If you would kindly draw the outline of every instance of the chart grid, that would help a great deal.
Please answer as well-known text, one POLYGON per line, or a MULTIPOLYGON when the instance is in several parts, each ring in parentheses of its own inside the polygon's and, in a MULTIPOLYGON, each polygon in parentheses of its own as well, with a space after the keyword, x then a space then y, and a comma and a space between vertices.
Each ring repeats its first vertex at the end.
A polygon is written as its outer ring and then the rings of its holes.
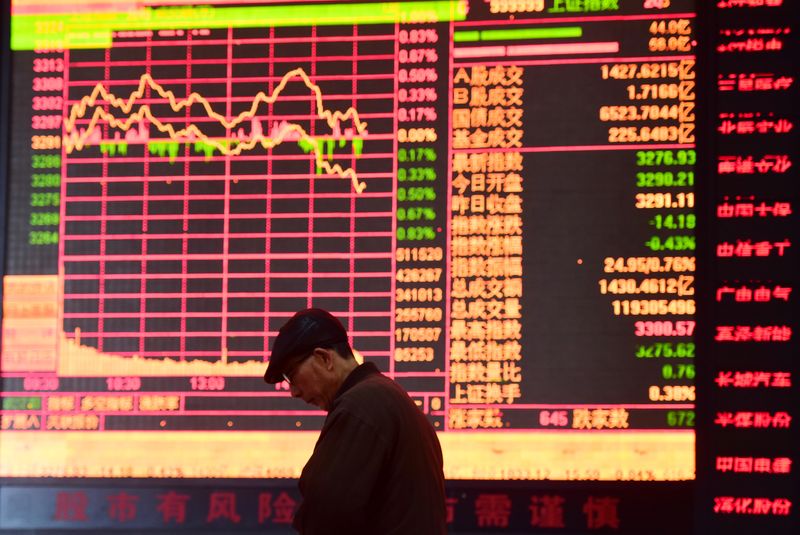
MULTIPOLYGON (((221 362, 260 365, 268 358, 268 340, 295 310, 309 306, 326 307, 342 319, 363 356, 390 362, 392 303, 394 62, 395 27, 371 27, 367 33, 354 26, 341 28, 199 30, 158 32, 144 38, 116 39, 113 47, 102 51, 69 51, 63 155, 61 271, 63 278, 63 322, 66 338, 79 347, 61 354, 63 360, 85 348, 112 357, 141 357, 120 368, 121 375, 164 359, 199 366, 221 362), (243 64, 251 75, 241 78, 235 72, 243 64)), ((81 375, 94 374, 83 365, 66 367, 81 375)))

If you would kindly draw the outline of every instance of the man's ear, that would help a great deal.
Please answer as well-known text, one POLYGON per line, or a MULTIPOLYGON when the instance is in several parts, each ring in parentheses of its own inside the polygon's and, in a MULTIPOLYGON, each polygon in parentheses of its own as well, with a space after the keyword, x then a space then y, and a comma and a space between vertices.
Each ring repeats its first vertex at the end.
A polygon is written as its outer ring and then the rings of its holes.
POLYGON ((319 358, 325 369, 329 371, 333 369, 334 365, 334 360, 335 356, 332 349, 326 348, 318 348, 320 347, 314 349, 314 355, 319 358))

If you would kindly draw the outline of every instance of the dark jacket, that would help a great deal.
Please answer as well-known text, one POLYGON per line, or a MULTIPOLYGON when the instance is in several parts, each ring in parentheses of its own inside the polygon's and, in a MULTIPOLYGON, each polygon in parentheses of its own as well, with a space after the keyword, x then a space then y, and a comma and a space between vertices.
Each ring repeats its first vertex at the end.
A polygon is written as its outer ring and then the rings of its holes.
POLYGON ((355 535, 359 534, 438 535, 446 532, 446 518, 442 452, 435 431, 424 415, 400 386, 380 373, 373 363, 365 363, 353 370, 337 393, 311 457, 304 468, 299 483, 303 501, 294 519, 294 526, 302 535, 355 535))

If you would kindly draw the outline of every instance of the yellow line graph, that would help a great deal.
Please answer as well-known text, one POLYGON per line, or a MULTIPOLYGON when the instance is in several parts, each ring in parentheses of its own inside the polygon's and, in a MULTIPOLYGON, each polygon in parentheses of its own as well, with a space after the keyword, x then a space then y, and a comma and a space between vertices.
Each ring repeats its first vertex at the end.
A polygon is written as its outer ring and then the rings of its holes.
MULTIPOLYGON (((256 94, 249 110, 241 113, 230 121, 213 110, 208 100, 194 91, 185 99, 177 99, 172 91, 166 90, 148 74, 143 74, 140 78, 138 87, 127 100, 116 96, 99 83, 94 88, 90 95, 83 97, 80 102, 72 106, 69 115, 64 121, 65 133, 63 143, 67 153, 83 148, 100 120, 105 120, 112 127, 127 131, 136 123, 146 117, 159 131, 167 133, 174 140, 190 139, 202 141, 226 155, 237 155, 260 144, 266 149, 274 148, 289 137, 306 141, 315 146, 315 142, 300 125, 291 124, 282 129, 276 138, 256 136, 248 141, 231 146, 207 136, 194 124, 176 131, 172 125, 163 123, 153 115, 148 104, 143 104, 131 115, 131 111, 149 87, 168 101, 171 108, 176 112, 195 103, 201 103, 209 117, 216 119, 227 129, 231 129, 255 117, 258 106, 262 103, 270 104, 276 102, 284 88, 292 79, 299 78, 315 95, 318 117, 325 120, 332 129, 336 130, 341 121, 352 119, 353 125, 359 134, 366 130, 367 124, 359 119, 357 111, 351 107, 343 112, 324 109, 321 87, 314 84, 302 68, 297 68, 286 73, 270 95, 262 91, 256 94), (74 134, 77 120, 84 117, 88 109, 99 101, 103 101, 129 115, 127 119, 118 119, 100 107, 95 108, 88 126, 74 134)), ((345 169, 339 164, 331 164, 324 159, 320 150, 314 150, 317 166, 329 174, 335 174, 350 179, 357 193, 361 193, 366 186, 351 168, 345 169)))

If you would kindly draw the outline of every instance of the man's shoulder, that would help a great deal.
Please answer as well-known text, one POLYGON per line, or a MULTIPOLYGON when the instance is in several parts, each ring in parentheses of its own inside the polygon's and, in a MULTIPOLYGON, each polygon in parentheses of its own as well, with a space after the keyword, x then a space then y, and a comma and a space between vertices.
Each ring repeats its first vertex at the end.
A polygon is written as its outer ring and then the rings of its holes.
POLYGON ((395 411, 401 406, 415 407, 413 402, 405 391, 394 380, 380 373, 374 373, 364 378, 341 395, 335 410, 347 411, 363 417, 385 417, 382 413, 395 411))
POLYGON ((395 381, 381 373, 373 373, 361 379, 361 380, 342 394, 342 399, 350 399, 373 398, 377 396, 390 396, 405 395, 405 392, 395 381))

